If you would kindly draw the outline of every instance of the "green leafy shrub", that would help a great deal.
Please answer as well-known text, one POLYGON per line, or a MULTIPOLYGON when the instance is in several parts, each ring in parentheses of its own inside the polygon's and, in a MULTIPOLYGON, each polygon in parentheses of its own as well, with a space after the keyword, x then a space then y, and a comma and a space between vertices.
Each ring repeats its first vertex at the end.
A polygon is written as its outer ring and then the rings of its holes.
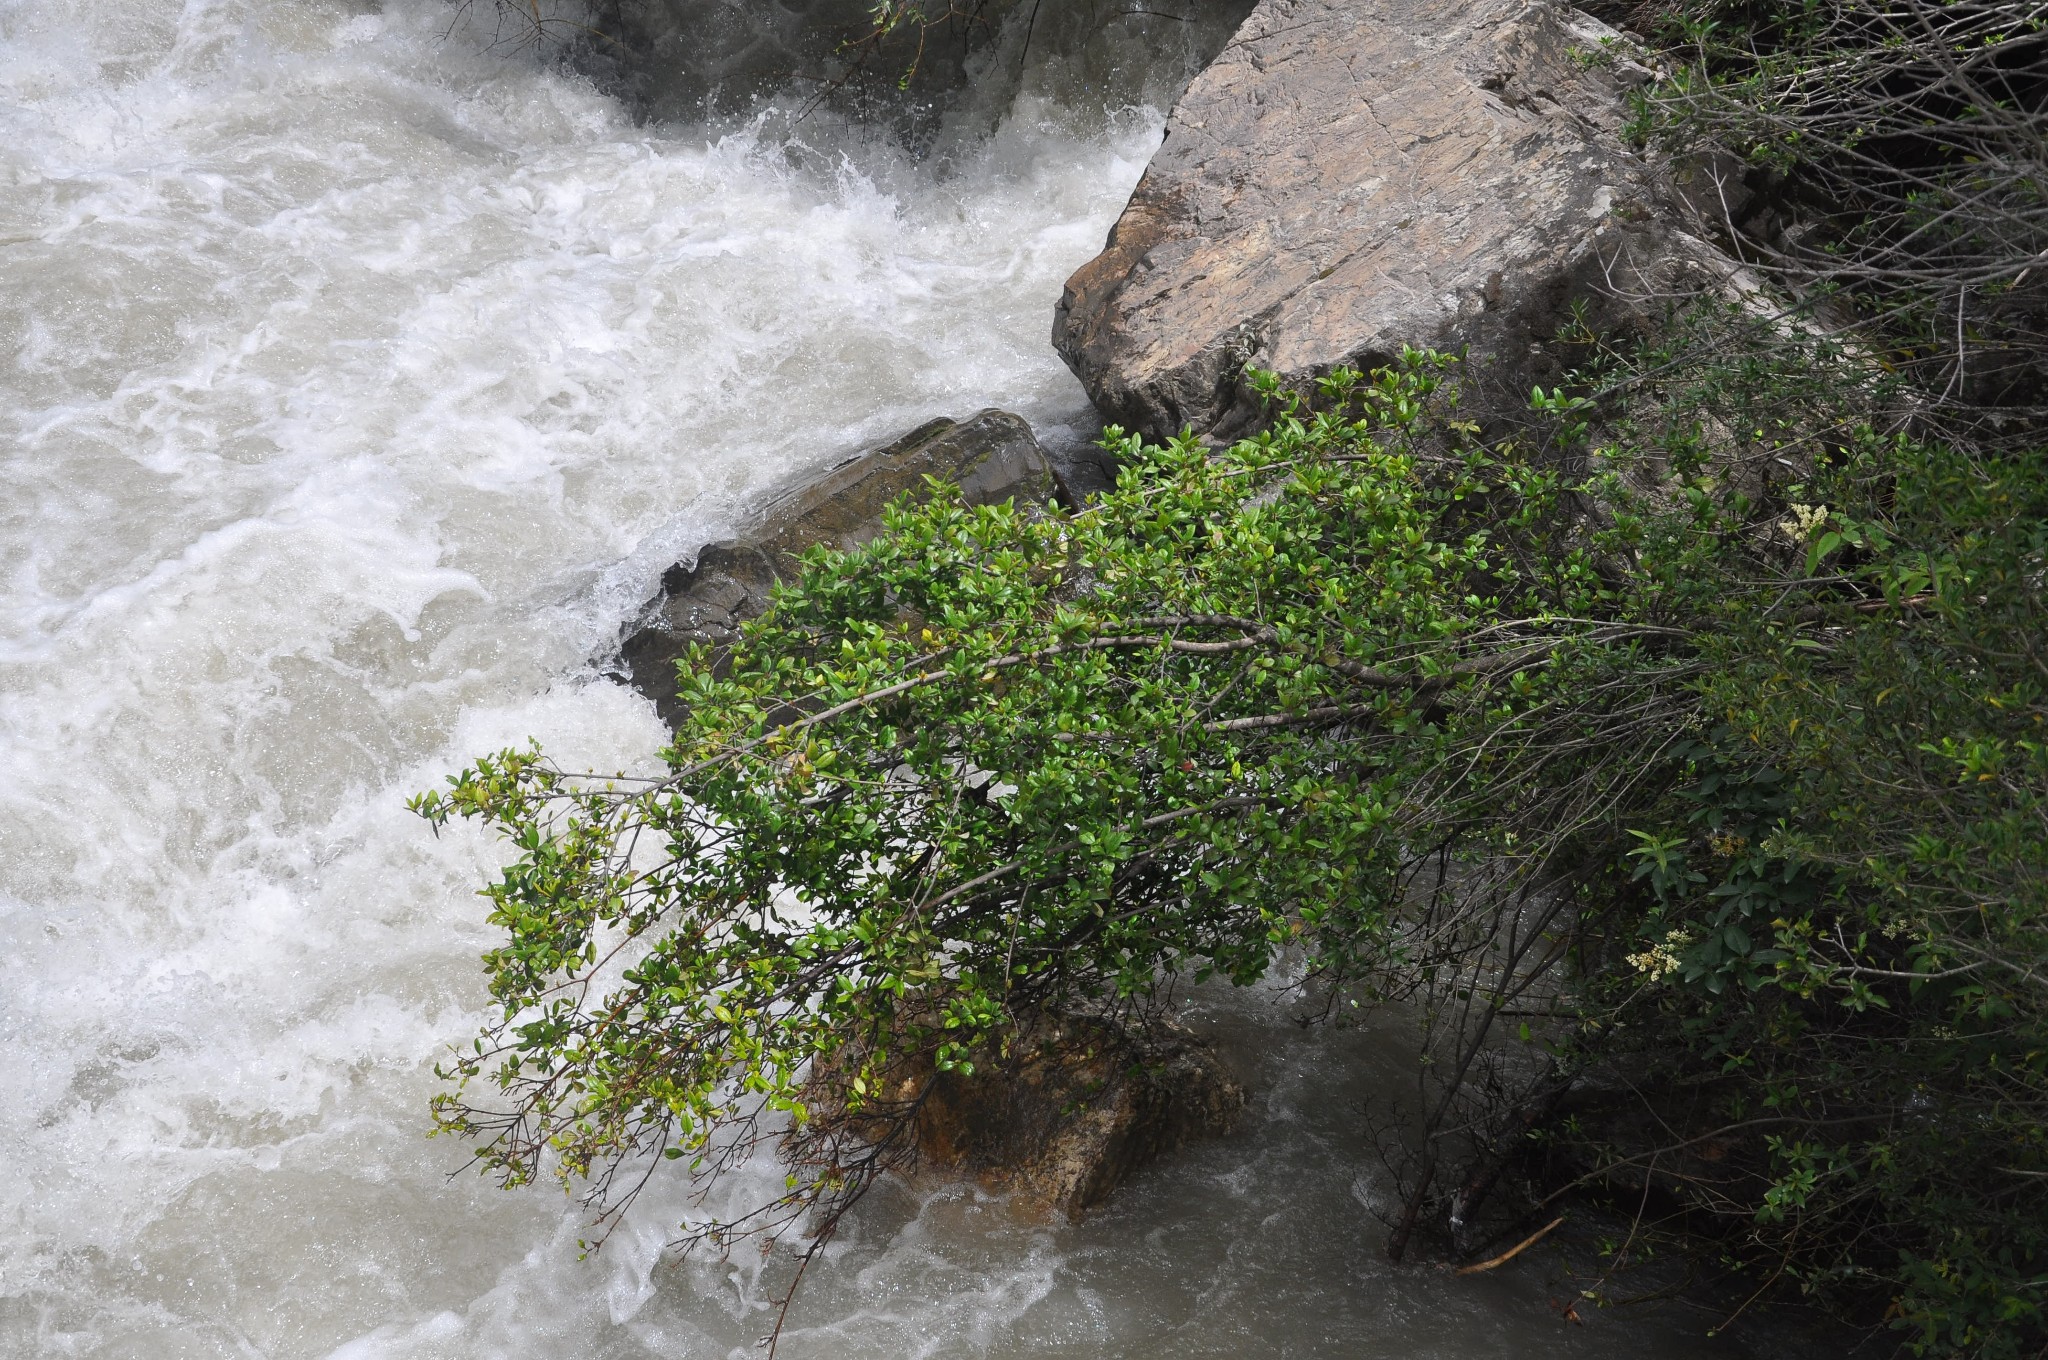
MULTIPOLYGON (((484 960, 500 1015, 451 1066, 435 1119, 509 1184, 555 1170, 615 1214, 655 1153, 709 1176, 771 1138, 792 1166, 787 1196, 702 1235, 830 1223, 905 1147, 910 1058, 967 1068, 999 1050, 1021 1015, 1080 1004, 1135 1014, 1177 977, 1255 979, 1296 946, 1330 1007, 1402 999, 1426 1017, 1427 1128, 1393 1246, 1436 1232, 1461 1248, 1504 1171, 1587 1077, 1615 1071, 1670 1110, 1683 1145, 1728 1144, 1730 1177, 1673 1179, 1701 1211, 1729 1220, 1766 1275, 1850 1300, 1881 1295, 1924 1348, 2001 1355, 2038 1342, 2048 1200, 2044 714, 2048 483, 2041 454, 1975 460, 1853 423, 1868 393, 1835 348, 1640 398, 1637 415, 1597 428, 1583 399, 1536 393, 1551 438, 1503 446, 1459 418, 1445 360, 1418 354, 1392 372, 1332 375, 1314 412, 1286 403, 1269 431, 1224 451, 1119 438, 1120 486, 1083 515, 933 503, 892 511, 884 535, 852 553, 819 550, 744 637, 725 675, 685 663, 686 719, 656 781, 573 777, 529 749, 484 760, 417 805, 428 817, 483 816, 518 852, 488 896, 507 941, 484 960)), ((1581 1162, 1608 1174, 1657 1154, 1578 1116, 1581 1162)))
MULTIPOLYGON (((1721 1140, 1742 1129, 1752 1156, 1694 1169, 1693 1200, 1730 1223, 1769 1275, 1842 1300, 1875 1296, 1926 1353, 2024 1356, 2043 1344, 2042 1293, 2048 1286, 2043 1147, 2048 1111, 2043 979, 2048 968, 2048 613, 2040 592, 2048 562, 2048 454, 1968 451, 1855 426, 1885 376, 1858 373, 1841 349, 1815 340, 1800 358, 1699 366, 1638 402, 1645 415, 1620 433, 1642 453, 1714 479, 1699 431, 1712 427, 1731 466, 1776 464, 1780 485, 1763 490, 1741 534, 1692 567, 1726 594, 1701 636, 1700 712, 1670 798, 1637 826, 1631 880, 1651 890, 1636 952, 1603 990, 1635 1038, 1608 1039, 1607 1058, 1623 1062, 1687 1140, 1721 1140)), ((1644 1152, 1609 1147, 1610 1165, 1648 1166, 1644 1152)))

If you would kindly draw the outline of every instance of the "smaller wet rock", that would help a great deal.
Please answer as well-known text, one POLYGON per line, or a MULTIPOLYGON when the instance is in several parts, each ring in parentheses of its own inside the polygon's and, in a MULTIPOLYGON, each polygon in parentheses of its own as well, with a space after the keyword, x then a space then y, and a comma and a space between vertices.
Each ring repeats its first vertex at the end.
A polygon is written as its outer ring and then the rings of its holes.
POLYGON ((664 720, 673 725, 681 716, 674 665, 693 644, 728 647, 741 624, 765 610, 773 583, 794 572, 802 552, 818 543, 851 549, 881 532, 883 511, 906 491, 923 500, 930 475, 956 484, 969 504, 994 504, 1011 499, 1028 504, 1078 504, 1088 489, 1054 465, 1023 418, 990 408, 962 421, 941 418, 929 421, 882 448, 861 453, 784 488, 767 501, 744 536, 704 546, 690 565, 678 563, 663 574, 660 593, 620 644, 619 668, 629 685, 652 700, 664 720))
POLYGON ((932 1073, 929 1064, 914 1065, 896 1081, 905 1099, 930 1082, 930 1088, 916 1114, 917 1162, 929 1172, 966 1176, 1036 1212, 1075 1218, 1102 1201, 1135 1171, 1193 1141, 1229 1131, 1246 1104, 1246 1094, 1207 1046, 1175 1025, 1157 1022, 1140 1033, 1103 1019, 1070 1015, 1039 1020, 1013 1036, 1005 1057, 982 1062, 973 1074, 932 1073))

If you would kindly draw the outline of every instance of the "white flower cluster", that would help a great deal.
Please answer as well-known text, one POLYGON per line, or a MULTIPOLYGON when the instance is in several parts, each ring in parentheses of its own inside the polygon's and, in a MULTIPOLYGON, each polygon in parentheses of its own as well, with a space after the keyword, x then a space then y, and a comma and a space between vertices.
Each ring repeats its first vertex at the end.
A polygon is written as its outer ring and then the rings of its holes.
POLYGON ((1794 542, 1802 543, 1808 541, 1812 535, 1827 519, 1829 512, 1827 505, 1811 506, 1795 503, 1789 507, 1792 512, 1791 516, 1778 522, 1778 527, 1794 542))
POLYGON ((1677 953, 1689 942, 1686 933, 1680 929, 1667 932, 1663 941, 1652 945, 1643 952, 1627 956, 1627 962, 1654 983, 1679 970, 1681 964, 1677 953))

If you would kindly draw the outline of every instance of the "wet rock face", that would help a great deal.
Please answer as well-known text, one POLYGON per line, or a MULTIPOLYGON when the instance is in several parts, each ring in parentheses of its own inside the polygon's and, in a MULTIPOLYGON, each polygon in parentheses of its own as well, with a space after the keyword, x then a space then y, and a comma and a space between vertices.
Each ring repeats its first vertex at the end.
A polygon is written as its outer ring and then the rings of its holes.
POLYGON ((663 574, 660 593, 620 645, 620 667, 631 686, 651 699, 671 726, 679 717, 675 663, 696 642, 722 649, 734 640, 740 624, 764 611, 774 582, 795 572, 801 554, 816 543, 850 549, 880 533, 883 510, 906 491, 924 499, 929 475, 957 484, 969 504, 1077 502, 1084 492, 1054 466, 1022 417, 990 408, 964 421, 937 418, 884 447, 854 456, 773 496, 756 515, 753 529, 741 537, 704 546, 689 567, 679 563, 663 574))
POLYGON ((1298 387, 1344 363, 1368 369, 1410 346, 1473 350, 1464 382, 1469 399, 1515 403, 1556 364, 1541 352, 1578 298, 1591 302, 1594 324, 1615 331, 1643 321, 1695 266, 1699 242, 1668 228, 1667 191, 1620 141, 1623 87, 1650 74, 1629 60, 1620 35, 1587 15, 1548 0, 1264 0, 1175 108, 1163 143, 1099 256, 1071 276, 1056 312, 1053 341, 1107 419, 1161 438, 1187 427, 1228 437, 1259 416, 1241 375, 1247 365, 1274 370, 1298 387))
MULTIPOLYGON (((603 38, 584 42, 576 54, 580 64, 654 120, 684 119, 744 109, 752 99, 808 76, 813 82, 835 73, 835 52, 841 42, 871 30, 873 22, 866 0, 765 0, 759 3, 735 3, 731 0, 594 0, 592 29, 603 38)), ((936 36, 931 66, 947 89, 957 82, 966 47, 961 33, 943 28, 936 36)), ((891 71, 901 71, 915 53, 893 43, 882 55, 891 71)))
POLYGON ((1074 1218, 1101 1201, 1138 1168, 1199 1138, 1227 1132, 1246 1103, 1246 1095, 1206 1046, 1170 1025, 1137 1036, 1105 1021, 1076 1017, 1043 1020, 1017 1036, 1006 1059, 985 1064, 971 1076, 938 1075, 916 1118, 919 1161, 942 1172, 971 1175, 990 1190, 1012 1194, 1031 1210, 1074 1218))
POLYGON ((589 0, 589 22, 569 46, 569 59, 648 118, 662 121, 738 114, 765 96, 793 109, 814 96, 853 116, 894 125, 912 147, 923 148, 947 120, 977 107, 983 115, 966 120, 984 129, 1024 89, 1065 106, 1167 106, 1220 49, 1252 7, 1252 0, 1181 0, 1174 6, 1107 9, 1096 0, 993 0, 979 5, 926 6, 933 24, 905 23, 883 40, 873 41, 874 15, 870 0, 589 0))

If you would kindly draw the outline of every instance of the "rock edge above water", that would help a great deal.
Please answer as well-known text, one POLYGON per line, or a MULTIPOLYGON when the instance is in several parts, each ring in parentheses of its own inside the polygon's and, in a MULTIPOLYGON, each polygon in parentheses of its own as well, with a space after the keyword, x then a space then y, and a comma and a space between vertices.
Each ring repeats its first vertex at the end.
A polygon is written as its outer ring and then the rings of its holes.
POLYGON ((927 475, 957 484, 969 505, 994 504, 1013 498, 1021 504, 1079 504, 1093 488, 1085 468, 1056 467, 1023 417, 988 408, 962 421, 942 418, 929 421, 882 448, 851 456, 818 473, 800 478, 768 497, 742 535, 703 546, 688 565, 680 561, 663 574, 660 591, 619 645, 619 667, 630 686, 654 702, 663 720, 673 726, 681 716, 675 666, 692 645, 702 642, 721 652, 735 640, 739 626, 765 610, 773 583, 795 574, 801 554, 816 543, 851 549, 879 534, 885 508, 907 491, 921 501, 928 495, 927 475))

